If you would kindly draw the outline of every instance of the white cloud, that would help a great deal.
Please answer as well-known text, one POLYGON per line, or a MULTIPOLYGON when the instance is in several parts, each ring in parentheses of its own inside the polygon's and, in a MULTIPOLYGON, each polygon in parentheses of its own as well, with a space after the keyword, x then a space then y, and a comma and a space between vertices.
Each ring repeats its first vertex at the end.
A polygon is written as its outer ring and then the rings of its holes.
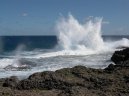
POLYGON ((23 18, 24 17, 28 16, 28 13, 22 13, 23 18))

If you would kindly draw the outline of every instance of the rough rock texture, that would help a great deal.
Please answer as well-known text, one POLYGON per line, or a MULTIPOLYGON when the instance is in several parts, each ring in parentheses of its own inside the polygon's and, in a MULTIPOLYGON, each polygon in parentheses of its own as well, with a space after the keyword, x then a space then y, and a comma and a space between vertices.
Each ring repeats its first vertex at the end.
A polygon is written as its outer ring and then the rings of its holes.
POLYGON ((122 51, 116 51, 113 56, 112 59, 116 64, 117 65, 110 64, 107 68, 103 69, 97 69, 87 68, 83 66, 76 66, 72 68, 66 68, 55 71, 56 72, 50 71, 35 73, 30 76, 26 79, 20 81, 15 77, 14 76, 9 78, 1 79, 0 80, 0 96, 129 96, 129 68, 127 65, 129 64, 128 62, 129 58, 128 57, 129 49, 125 49, 122 51), (122 59, 117 59, 117 57, 120 58, 122 59), (124 62, 124 67, 123 65, 124 62))
POLYGON ((127 48, 119 51, 115 51, 115 52, 111 58, 112 61, 116 64, 122 66, 129 66, 129 48, 127 48))
POLYGON ((17 85, 19 81, 17 77, 15 76, 13 76, 9 78, 6 78, 3 84, 3 87, 8 87, 15 88, 17 85))

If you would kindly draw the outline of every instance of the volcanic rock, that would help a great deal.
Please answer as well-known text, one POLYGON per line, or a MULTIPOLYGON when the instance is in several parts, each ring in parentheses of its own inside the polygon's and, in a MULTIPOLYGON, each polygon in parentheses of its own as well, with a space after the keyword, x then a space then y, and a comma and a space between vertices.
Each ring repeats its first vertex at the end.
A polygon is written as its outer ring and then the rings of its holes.
POLYGON ((115 64, 125 67, 123 66, 128 67, 129 67, 129 48, 124 49, 119 51, 114 51, 116 52, 112 55, 111 59, 115 64))
POLYGON ((13 88, 16 87, 19 81, 19 79, 15 76, 11 76, 10 78, 6 78, 3 84, 3 87, 9 87, 13 88))
POLYGON ((129 62, 129 49, 123 49, 125 50, 116 51, 111 58, 114 63, 115 61, 115 64, 110 64, 107 68, 103 69, 98 69, 88 68, 84 66, 76 66, 72 68, 64 68, 59 70, 53 71, 38 72, 31 75, 27 78, 19 81, 16 76, 15 78, 14 76, 9 78, 0 79, 0 87, 1 91, 0 92, 0 96, 129 96, 129 66, 128 68, 129 62))

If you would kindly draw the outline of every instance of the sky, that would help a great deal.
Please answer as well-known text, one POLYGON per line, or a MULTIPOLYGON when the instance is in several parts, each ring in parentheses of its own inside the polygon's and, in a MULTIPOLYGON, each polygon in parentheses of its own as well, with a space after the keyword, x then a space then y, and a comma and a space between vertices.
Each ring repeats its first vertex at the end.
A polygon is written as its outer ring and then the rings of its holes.
POLYGON ((48 35, 55 35, 55 25, 60 16, 60 15, 67 16, 69 12, 70 13, 76 18, 77 18, 79 22, 83 22, 84 20, 90 16, 97 17, 102 17, 105 24, 102 25, 102 31, 103 35, 129 35, 129 0, 0 0, 0 35, 48 35))

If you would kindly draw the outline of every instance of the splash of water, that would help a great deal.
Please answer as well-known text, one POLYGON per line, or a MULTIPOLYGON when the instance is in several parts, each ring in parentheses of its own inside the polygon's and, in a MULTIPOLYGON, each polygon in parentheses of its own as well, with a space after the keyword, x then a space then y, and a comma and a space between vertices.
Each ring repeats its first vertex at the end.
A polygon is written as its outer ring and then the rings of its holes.
POLYGON ((124 39, 117 41, 106 42, 104 41, 103 40, 101 33, 102 22, 102 18, 92 18, 88 21, 82 24, 77 21, 70 13, 68 17, 69 18, 63 18, 65 17, 60 18, 58 22, 57 23, 56 28, 58 40, 59 40, 58 45, 59 49, 56 51, 43 54, 39 54, 32 57, 37 58, 45 58, 58 56, 71 55, 87 55, 103 53, 108 52, 112 52, 118 48, 124 47, 128 47, 129 45, 129 41, 128 39, 124 39))
POLYGON ((104 47, 104 43, 102 38, 101 35, 102 18, 94 18, 88 21, 83 24, 79 23, 70 13, 68 17, 69 18, 62 18, 57 22, 57 26, 56 26, 58 34, 59 42, 60 47, 65 50, 75 50, 90 49, 95 50, 102 49, 104 47))
POLYGON ((16 54, 14 58, 13 63, 10 65, 14 65, 12 66, 17 67, 21 66, 20 61, 19 61, 21 58, 21 53, 25 47, 26 46, 22 44, 18 46, 17 47, 15 51, 15 55, 16 54))
POLYGON ((34 51, 32 51, 33 55, 31 53, 29 56, 27 52, 24 53, 28 55, 26 55, 24 56, 25 60, 31 59, 35 58, 33 59, 37 61, 36 62, 36 64, 33 64, 32 62, 26 61, 21 61, 23 57, 21 53, 23 53, 23 46, 19 46, 16 50, 15 52, 15 56, 12 57, 14 58, 6 58, 0 59, 0 68, 3 69, 7 68, 6 69, 10 68, 10 66, 7 65, 11 65, 11 68, 14 67, 16 68, 15 72, 11 69, 12 71, 7 71, 0 74, 0 77, 11 76, 13 75, 11 74, 18 76, 28 75, 36 72, 43 71, 43 70, 46 71, 51 70, 49 71, 55 70, 66 67, 71 67, 80 64, 91 67, 92 66, 95 68, 105 67, 106 62, 110 59, 110 57, 114 50, 111 52, 109 52, 110 49, 114 49, 122 47, 128 47, 129 45, 129 40, 125 38, 121 40, 117 41, 111 41, 113 40, 107 42, 103 41, 102 37, 101 36, 102 18, 93 18, 90 20, 82 24, 77 21, 72 15, 69 15, 68 18, 61 18, 61 20, 57 22, 57 26, 56 27, 58 32, 59 44, 62 49, 63 50, 57 50, 53 49, 52 51, 45 53, 42 52, 37 54, 37 51, 34 55, 34 51), (28 68, 28 64, 32 64, 31 65, 32 66, 36 67, 31 69, 33 70, 22 71, 18 71, 17 69, 20 68, 28 68), (39 61, 43 62, 43 64, 42 66, 38 66, 37 63, 39 63, 36 59, 39 61), (46 60, 44 59, 42 60, 42 58, 56 57, 57 55, 57 58, 51 58, 46 60), (73 57, 78 55, 78 56, 82 56, 82 54, 85 57, 74 57, 76 58, 73 57), (72 55, 74 56, 66 57, 63 57, 65 54, 65 56, 72 55), (104 54, 97 54, 98 51, 98 53, 100 52, 104 54), (107 53, 103 53, 106 50, 107 53), (91 56, 85 56, 86 55, 91 55, 91 56), (96 55, 92 55, 90 54, 94 54, 96 55), (50 64, 47 63, 51 62, 50 63, 50 64), (58 57, 59 55, 59 59, 58 57))

